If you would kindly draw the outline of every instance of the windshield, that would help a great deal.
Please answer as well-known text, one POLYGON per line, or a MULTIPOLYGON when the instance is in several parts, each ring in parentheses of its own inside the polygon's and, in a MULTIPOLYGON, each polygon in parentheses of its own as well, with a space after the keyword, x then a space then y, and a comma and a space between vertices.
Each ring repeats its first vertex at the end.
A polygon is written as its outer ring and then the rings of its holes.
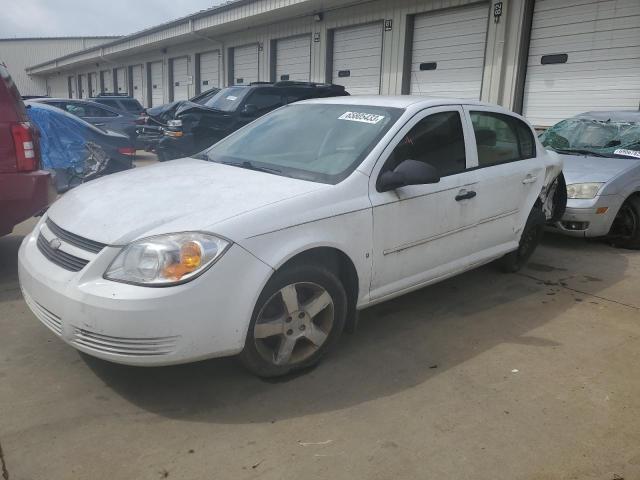
POLYGON ((204 153, 209 161, 231 164, 305 180, 333 184, 340 182, 354 170, 401 115, 401 109, 372 106, 325 104, 298 104, 287 106, 263 117, 215 145, 204 153))
POLYGON ((228 87, 230 88, 223 89, 210 99, 203 104, 206 106, 215 109, 227 112, 231 111, 235 111, 240 104, 242 100, 249 90, 245 87, 228 87))
POLYGON ((616 121, 607 121, 584 118, 573 118, 561 122, 549 129, 539 137, 544 146, 562 153, 579 153, 605 157, 635 157, 640 158, 640 122, 616 121))

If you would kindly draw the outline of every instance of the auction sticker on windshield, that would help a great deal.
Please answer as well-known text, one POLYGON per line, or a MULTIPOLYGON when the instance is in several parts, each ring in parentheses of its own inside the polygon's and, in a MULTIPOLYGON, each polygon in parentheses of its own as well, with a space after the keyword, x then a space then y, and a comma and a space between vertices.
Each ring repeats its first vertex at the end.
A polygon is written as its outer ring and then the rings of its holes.
POLYGON ((359 112, 346 112, 338 118, 338 119, 364 123, 371 124, 377 124, 385 118, 383 115, 372 114, 359 112))
POLYGON ((625 149, 618 149, 614 151, 614 154, 619 155, 631 156, 636 158, 640 158, 640 151, 631 150, 625 149))

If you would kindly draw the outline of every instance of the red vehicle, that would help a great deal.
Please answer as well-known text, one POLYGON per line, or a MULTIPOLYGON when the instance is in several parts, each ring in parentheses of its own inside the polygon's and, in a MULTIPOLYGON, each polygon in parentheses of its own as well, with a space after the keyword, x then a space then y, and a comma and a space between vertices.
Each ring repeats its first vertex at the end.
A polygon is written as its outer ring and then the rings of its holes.
POLYGON ((40 156, 37 132, 30 122, 20 95, 4 64, 0 63, 0 236, 10 233, 15 225, 43 211, 56 198, 49 173, 40 169, 40 156))

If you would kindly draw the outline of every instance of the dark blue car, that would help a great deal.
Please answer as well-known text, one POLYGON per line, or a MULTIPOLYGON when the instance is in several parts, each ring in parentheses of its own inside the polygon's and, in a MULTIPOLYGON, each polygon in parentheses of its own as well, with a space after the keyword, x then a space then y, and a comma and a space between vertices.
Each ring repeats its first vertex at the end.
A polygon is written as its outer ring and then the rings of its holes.
POLYGON ((135 157, 135 150, 132 140, 126 135, 111 130, 99 128, 61 109, 37 102, 25 102, 28 115, 39 131, 43 168, 52 172, 58 192, 63 192, 80 184, 105 175, 133 168, 133 161, 135 157))

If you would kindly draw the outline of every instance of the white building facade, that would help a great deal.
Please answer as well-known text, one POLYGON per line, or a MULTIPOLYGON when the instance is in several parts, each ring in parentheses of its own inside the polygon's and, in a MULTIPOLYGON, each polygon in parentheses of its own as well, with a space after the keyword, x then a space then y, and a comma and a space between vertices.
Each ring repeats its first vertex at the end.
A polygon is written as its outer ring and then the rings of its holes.
POLYGON ((41 79, 52 96, 82 98, 100 92, 130 93, 148 107, 187 98, 214 87, 265 81, 299 81, 330 82, 344 85, 351 94, 411 94, 471 98, 496 103, 524 114, 537 126, 546 127, 560 119, 591 109, 638 109, 640 101, 640 0, 342 0, 238 0, 92 48, 44 61, 27 68, 27 74, 41 79))
POLYGON ((6 64, 19 90, 22 95, 46 95, 50 93, 47 89, 46 77, 27 75, 26 68, 38 63, 46 61, 56 57, 79 51, 112 41, 118 37, 53 37, 31 38, 0 38, 0 61, 6 64))

